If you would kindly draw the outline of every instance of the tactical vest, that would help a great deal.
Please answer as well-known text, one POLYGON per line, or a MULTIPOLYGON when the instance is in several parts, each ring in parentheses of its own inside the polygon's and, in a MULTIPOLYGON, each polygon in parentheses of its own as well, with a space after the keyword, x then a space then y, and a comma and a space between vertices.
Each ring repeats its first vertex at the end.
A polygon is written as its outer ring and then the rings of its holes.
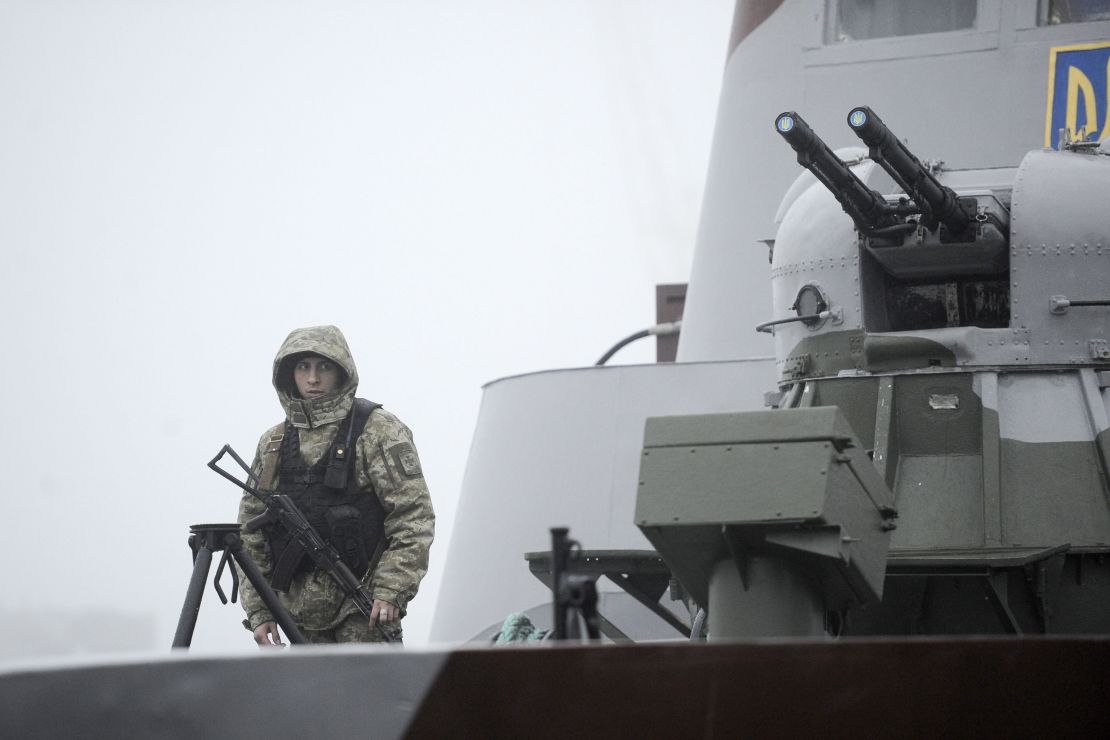
MULTIPOLYGON (((307 464, 301 452, 297 430, 287 420, 281 441, 277 493, 289 495, 317 532, 335 548, 344 562, 358 578, 363 576, 384 537, 384 510, 375 492, 360 490, 354 468, 356 443, 372 412, 382 405, 356 398, 351 411, 341 423, 329 450, 312 467, 307 464)), ((272 556, 271 586, 277 591, 287 591, 294 574, 313 570, 314 563, 283 526, 273 524, 265 530, 272 556)))

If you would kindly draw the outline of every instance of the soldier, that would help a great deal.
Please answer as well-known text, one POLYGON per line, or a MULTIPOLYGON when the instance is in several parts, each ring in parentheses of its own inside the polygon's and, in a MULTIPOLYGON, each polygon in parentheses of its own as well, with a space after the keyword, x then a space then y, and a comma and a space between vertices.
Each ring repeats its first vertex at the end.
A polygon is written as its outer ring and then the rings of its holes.
MULTIPOLYGON (((369 620, 349 601, 329 575, 317 569, 278 525, 243 535, 244 544, 275 589, 309 642, 381 642, 385 631, 393 642, 402 640, 400 622, 425 573, 434 532, 434 512, 410 430, 395 416, 376 404, 354 398, 359 377, 347 342, 338 327, 324 326, 293 330, 279 350, 273 365, 273 383, 287 419, 262 435, 252 467, 261 489, 289 494, 320 534, 331 543, 373 596, 373 610, 369 620)), ((242 582, 242 603, 256 643, 263 646, 283 644, 272 614, 249 582, 242 582)), ((247 494, 240 503, 239 524, 262 513, 264 506, 247 494)))

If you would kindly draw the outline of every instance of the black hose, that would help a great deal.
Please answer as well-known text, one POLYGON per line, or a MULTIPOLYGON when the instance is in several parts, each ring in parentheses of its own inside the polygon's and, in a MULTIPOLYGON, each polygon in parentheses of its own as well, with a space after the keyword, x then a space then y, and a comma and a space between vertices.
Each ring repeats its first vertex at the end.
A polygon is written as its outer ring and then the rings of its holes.
POLYGON ((595 364, 595 366, 602 366, 618 351, 625 346, 637 340, 650 336, 652 332, 648 329, 644 329, 629 336, 621 340, 608 350, 595 364))
POLYGON ((765 322, 758 325, 755 328, 757 332, 768 333, 773 333, 769 327, 790 323, 801 322, 806 322, 808 326, 810 322, 816 322, 828 316, 829 312, 825 311, 817 314, 812 314, 796 316, 765 322))

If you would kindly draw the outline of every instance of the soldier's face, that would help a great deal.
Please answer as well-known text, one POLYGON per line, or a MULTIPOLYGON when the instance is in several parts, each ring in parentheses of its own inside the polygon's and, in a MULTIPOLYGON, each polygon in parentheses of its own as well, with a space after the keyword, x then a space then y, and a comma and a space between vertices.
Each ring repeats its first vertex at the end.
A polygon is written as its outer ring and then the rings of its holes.
POLYGON ((337 389, 340 383, 341 371, 333 361, 319 356, 308 356, 299 360, 295 366, 293 373, 295 384, 300 396, 306 399, 310 399, 325 395, 337 389))

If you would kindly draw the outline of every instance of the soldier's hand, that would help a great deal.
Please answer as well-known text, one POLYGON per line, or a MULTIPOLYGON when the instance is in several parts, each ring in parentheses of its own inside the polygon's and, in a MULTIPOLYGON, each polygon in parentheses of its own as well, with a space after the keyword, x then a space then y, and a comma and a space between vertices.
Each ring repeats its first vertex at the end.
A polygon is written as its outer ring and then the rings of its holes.
POLYGON ((369 619, 371 628, 377 623, 386 623, 395 621, 400 618, 398 607, 390 602, 377 599, 373 601, 372 611, 369 619))
POLYGON ((284 648, 285 644, 281 641, 281 636, 276 623, 272 621, 261 623, 253 632, 254 638, 258 646, 284 648))

